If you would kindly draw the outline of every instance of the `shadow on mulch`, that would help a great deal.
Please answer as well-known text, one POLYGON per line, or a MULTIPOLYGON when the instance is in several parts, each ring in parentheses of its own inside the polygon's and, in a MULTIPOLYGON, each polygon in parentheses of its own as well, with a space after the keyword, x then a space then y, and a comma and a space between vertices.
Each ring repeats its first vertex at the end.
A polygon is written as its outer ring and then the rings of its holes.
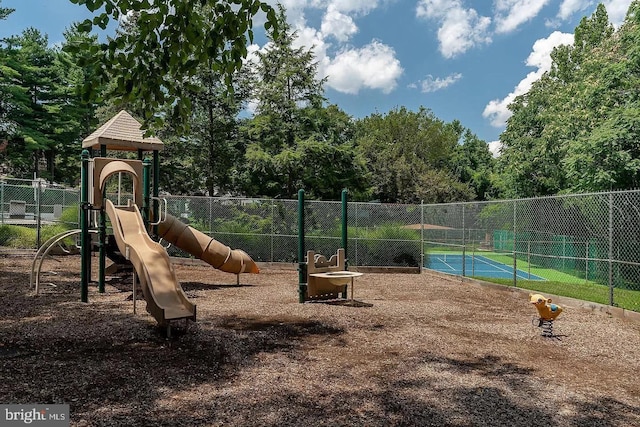
POLYGON ((0 389, 0 401, 67 403, 71 405, 72 420, 88 419, 90 425, 198 425, 203 421, 191 420, 188 413, 167 413, 158 409, 157 401, 166 398, 166 392, 197 391, 199 387, 223 388, 242 371, 254 365, 259 354, 278 353, 294 360, 302 360, 307 356, 298 348, 308 336, 339 335, 344 331, 319 321, 290 317, 262 318, 222 317, 213 322, 190 324, 187 333, 178 329, 171 340, 163 339, 161 330, 155 325, 129 315, 93 310, 90 321, 56 318, 43 320, 41 328, 29 320, 13 322, 12 326, 0 327, 0 335, 4 336, 0 349, 0 375, 3 379, 0 389), (57 336, 47 333, 44 329, 65 331, 57 336))
POLYGON ((181 287, 185 291, 213 290, 225 289, 238 288, 243 288, 247 287, 249 288, 254 287, 257 285, 249 284, 236 284, 238 283, 222 284, 217 283, 215 284, 209 284, 198 282, 180 282, 181 287))
POLYGON ((373 307, 373 304, 360 301, 353 299, 333 299, 329 300, 317 300, 307 301, 307 303, 314 304, 322 304, 342 306, 351 307, 373 307))

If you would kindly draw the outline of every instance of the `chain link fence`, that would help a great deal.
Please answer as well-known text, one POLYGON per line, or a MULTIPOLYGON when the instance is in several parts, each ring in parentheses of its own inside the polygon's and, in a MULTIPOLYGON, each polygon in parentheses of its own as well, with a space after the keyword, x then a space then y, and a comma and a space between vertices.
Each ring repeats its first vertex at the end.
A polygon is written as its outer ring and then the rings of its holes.
POLYGON ((79 220, 78 208, 79 204, 79 191, 49 184, 43 180, 5 179, 0 180, 0 246, 7 249, 36 249, 49 238, 63 231, 78 228, 79 220))
MULTIPOLYGON (((411 205, 349 202, 347 212, 348 237, 347 254, 350 265, 428 268, 446 273, 478 278, 553 294, 559 294, 640 311, 640 190, 500 201, 456 203, 432 205, 411 205)), ((244 250, 259 262, 298 263, 298 201, 294 200, 165 196, 168 212, 197 229, 231 247, 244 250)), ((79 191, 54 187, 40 181, 5 180, 0 181, 0 246, 4 249, 17 247, 35 249, 49 237, 65 230, 78 227, 79 191)), ((342 204, 334 201, 305 201, 305 249, 326 255, 334 254, 342 245, 342 204)), ((176 247, 171 245, 168 250, 172 256, 189 256, 176 247)))
POLYGON ((518 200, 467 203, 424 206, 424 230, 425 266, 446 272, 447 254, 453 264, 460 262, 462 268, 451 268, 451 273, 481 278, 500 283, 612 305, 640 311, 640 196, 638 191, 571 195, 518 200))

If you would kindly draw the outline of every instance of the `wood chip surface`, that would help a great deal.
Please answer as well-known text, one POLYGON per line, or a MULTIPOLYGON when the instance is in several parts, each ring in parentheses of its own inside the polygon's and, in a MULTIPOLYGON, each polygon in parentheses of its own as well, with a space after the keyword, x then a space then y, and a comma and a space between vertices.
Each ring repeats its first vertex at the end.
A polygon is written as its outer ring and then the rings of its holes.
MULTIPOLYGON (((523 292, 507 288, 501 289, 430 274, 367 274, 355 280, 355 302, 298 304, 298 273, 294 267, 263 266, 260 275, 243 275, 237 287, 236 277, 202 265, 175 265, 176 272, 188 297, 197 305, 197 323, 177 323, 169 340, 145 309, 145 300, 138 300, 134 316, 130 275, 126 271, 108 278, 105 294, 98 293, 96 283, 90 284, 89 303, 80 303, 79 256, 55 257, 44 262, 39 295, 28 287, 32 258, 0 254, 0 403, 69 403, 72 426, 581 426, 640 426, 640 323, 567 304, 554 326, 555 338, 544 338, 533 322, 536 313, 523 292)), ((97 259, 93 257, 93 274, 96 278, 97 259)))

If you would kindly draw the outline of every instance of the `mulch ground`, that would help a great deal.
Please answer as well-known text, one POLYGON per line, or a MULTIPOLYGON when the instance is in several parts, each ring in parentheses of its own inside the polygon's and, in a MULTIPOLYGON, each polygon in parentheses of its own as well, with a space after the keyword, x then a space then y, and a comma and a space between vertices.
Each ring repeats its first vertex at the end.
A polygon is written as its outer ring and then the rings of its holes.
POLYGON ((88 303, 80 303, 78 256, 59 257, 45 261, 39 295, 29 289, 30 257, 0 255, 0 403, 69 403, 72 426, 303 426, 640 426, 640 383, 636 374, 640 365, 640 324, 568 304, 554 326, 555 338, 544 338, 532 321, 536 315, 524 292, 507 288, 500 289, 429 274, 366 274, 355 282, 355 304, 298 303, 298 274, 295 269, 265 266, 259 275, 243 275, 239 287, 235 277, 203 265, 174 267, 185 291, 197 306, 198 323, 178 324, 168 340, 139 300, 134 316, 130 276, 111 276, 103 295, 92 284, 88 303))

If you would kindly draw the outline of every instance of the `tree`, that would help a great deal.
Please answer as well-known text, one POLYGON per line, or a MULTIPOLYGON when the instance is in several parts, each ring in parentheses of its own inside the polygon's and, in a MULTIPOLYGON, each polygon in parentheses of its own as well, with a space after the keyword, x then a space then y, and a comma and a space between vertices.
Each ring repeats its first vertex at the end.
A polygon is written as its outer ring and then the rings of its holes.
POLYGON ((436 118, 431 111, 423 107, 417 112, 412 112, 402 107, 383 115, 377 113, 358 121, 357 144, 365 154, 371 174, 374 187, 373 196, 384 202, 414 203, 423 200, 428 203, 447 201, 472 200, 474 196, 472 190, 466 185, 459 182, 448 170, 449 164, 460 135, 461 127, 458 122, 447 124, 436 118))
POLYGON ((339 198, 342 189, 347 186, 355 198, 367 194, 368 188, 364 159, 351 140, 353 133, 353 123, 351 118, 335 106, 324 106, 323 80, 317 78, 316 65, 311 49, 293 47, 297 35, 286 22, 285 10, 281 7, 277 16, 279 32, 276 37, 271 37, 267 48, 258 54, 258 61, 255 68, 258 81, 255 96, 257 103, 255 116, 246 122, 244 131, 250 143, 247 147, 244 165, 239 168, 241 184, 245 194, 287 198, 294 198, 299 188, 304 188, 311 198, 334 199, 339 198))
POLYGON ((232 83, 234 90, 229 93, 220 74, 209 63, 201 69, 195 79, 201 90, 189 93, 192 106, 192 119, 191 132, 185 139, 191 146, 192 159, 193 167, 200 171, 201 182, 198 188, 204 188, 210 196, 223 192, 234 192, 236 183, 234 179, 236 165, 242 162, 245 151, 245 146, 239 134, 239 125, 238 116, 249 98, 252 80, 250 70, 244 68, 234 73, 232 83))
POLYGON ((570 187, 572 191, 593 191, 622 190, 640 187, 640 144, 640 107, 627 107, 612 111, 611 117, 602 123, 586 137, 571 146, 565 162, 567 166, 569 180, 573 183, 570 187))
POLYGON ((134 35, 129 32, 120 33, 97 48, 82 42, 68 48, 78 50, 89 49, 99 55, 91 60, 99 72, 93 82, 85 87, 84 92, 89 97, 110 80, 116 81, 111 96, 119 98, 125 102, 137 98, 142 104, 145 125, 160 127, 164 119, 158 112, 170 110, 176 129, 180 133, 188 127, 191 105, 183 96, 186 89, 197 90, 190 82, 200 64, 212 59, 215 70, 225 77, 230 85, 233 72, 239 69, 247 52, 247 42, 253 40, 253 17, 260 11, 266 13, 265 29, 277 34, 275 12, 268 4, 259 0, 200 0, 199 4, 204 8, 194 7, 194 2, 185 0, 71 0, 72 3, 84 5, 92 12, 101 11, 91 20, 82 22, 80 29, 89 32, 95 24, 104 30, 111 19, 117 20, 131 12, 139 12, 138 32, 134 35))
POLYGON ((581 134, 572 143, 563 162, 570 184, 567 188, 571 191, 595 191, 637 188, 639 183, 640 150, 638 143, 640 136, 640 97, 636 89, 640 83, 640 66, 637 44, 640 40, 640 2, 634 1, 629 8, 626 19, 614 37, 607 39, 590 53, 583 63, 586 85, 585 95, 589 113, 588 131, 581 134))
POLYGON ((56 101, 51 110, 52 115, 51 120, 55 127, 52 138, 54 142, 53 147, 49 152, 50 160, 55 165, 50 178, 73 186, 79 181, 80 173, 78 162, 82 139, 96 129, 98 122, 96 115, 98 104, 86 101, 80 96, 81 88, 93 78, 94 69, 77 66, 87 55, 91 55, 91 51, 85 51, 74 53, 70 53, 64 50, 64 46, 71 43, 75 43, 79 40, 89 45, 97 45, 98 41, 97 36, 78 31, 76 23, 63 32, 65 38, 62 49, 55 49, 53 66, 56 73, 59 77, 59 81, 53 88, 52 98, 56 101))
POLYGON ((485 200, 491 195, 495 196, 497 191, 494 187, 493 179, 493 171, 496 163, 485 141, 480 139, 468 129, 465 129, 462 138, 462 143, 457 145, 454 150, 451 160, 451 169, 455 177, 462 183, 467 183, 476 195, 476 200, 485 200))
MULTIPOLYGON (((0 20, 3 20, 7 18, 11 13, 15 11, 15 9, 9 8, 5 8, 0 6, 0 20)), ((0 5, 2 2, 2 0, 0 0, 0 5)))
POLYGON ((257 52, 259 60, 256 65, 256 72, 260 78, 256 91, 257 106, 256 115, 267 119, 265 123, 266 127, 261 130, 262 136, 269 139, 262 145, 276 152, 285 146, 292 146, 297 135, 304 131, 305 123, 300 116, 304 114, 306 108, 320 108, 324 102, 323 89, 324 80, 317 80, 317 64, 311 50, 304 47, 294 48, 293 45, 297 35, 286 22, 285 9, 280 4, 277 20, 280 31, 277 37, 270 37, 268 43, 263 52, 257 52))
MULTIPOLYGON (((11 111, 15 108, 12 101, 13 97, 12 91, 10 87, 10 79, 7 77, 14 74, 14 70, 7 66, 8 61, 7 50, 3 47, 5 39, 0 39, 0 144, 5 144, 6 138, 14 132, 15 124, 9 117, 11 111)), ((0 21, 6 19, 15 10, 12 9, 0 7, 0 21)))
POLYGON ((533 84, 529 92, 516 98, 509 108, 513 113, 500 139, 503 145, 499 166, 508 196, 517 197, 529 197, 554 194, 571 187, 572 183, 568 178, 566 159, 571 147, 588 136, 607 117, 609 112, 618 102, 619 76, 611 67, 617 60, 614 46, 617 42, 603 5, 599 5, 591 18, 583 18, 576 29, 573 45, 556 47, 552 53, 552 65, 550 71, 533 84))
POLYGON ((13 173, 18 176, 27 178, 40 173, 39 162, 44 157, 47 161, 47 170, 53 171, 52 157, 49 153, 53 146, 54 122, 51 118, 55 109, 54 90, 58 77, 53 66, 54 52, 48 46, 48 38, 33 27, 25 30, 21 36, 11 38, 5 42, 7 46, 4 50, 6 61, 3 66, 0 85, 10 94, 12 107, 8 113, 8 120, 14 124, 14 131, 7 148, 7 155, 11 163, 13 173))

